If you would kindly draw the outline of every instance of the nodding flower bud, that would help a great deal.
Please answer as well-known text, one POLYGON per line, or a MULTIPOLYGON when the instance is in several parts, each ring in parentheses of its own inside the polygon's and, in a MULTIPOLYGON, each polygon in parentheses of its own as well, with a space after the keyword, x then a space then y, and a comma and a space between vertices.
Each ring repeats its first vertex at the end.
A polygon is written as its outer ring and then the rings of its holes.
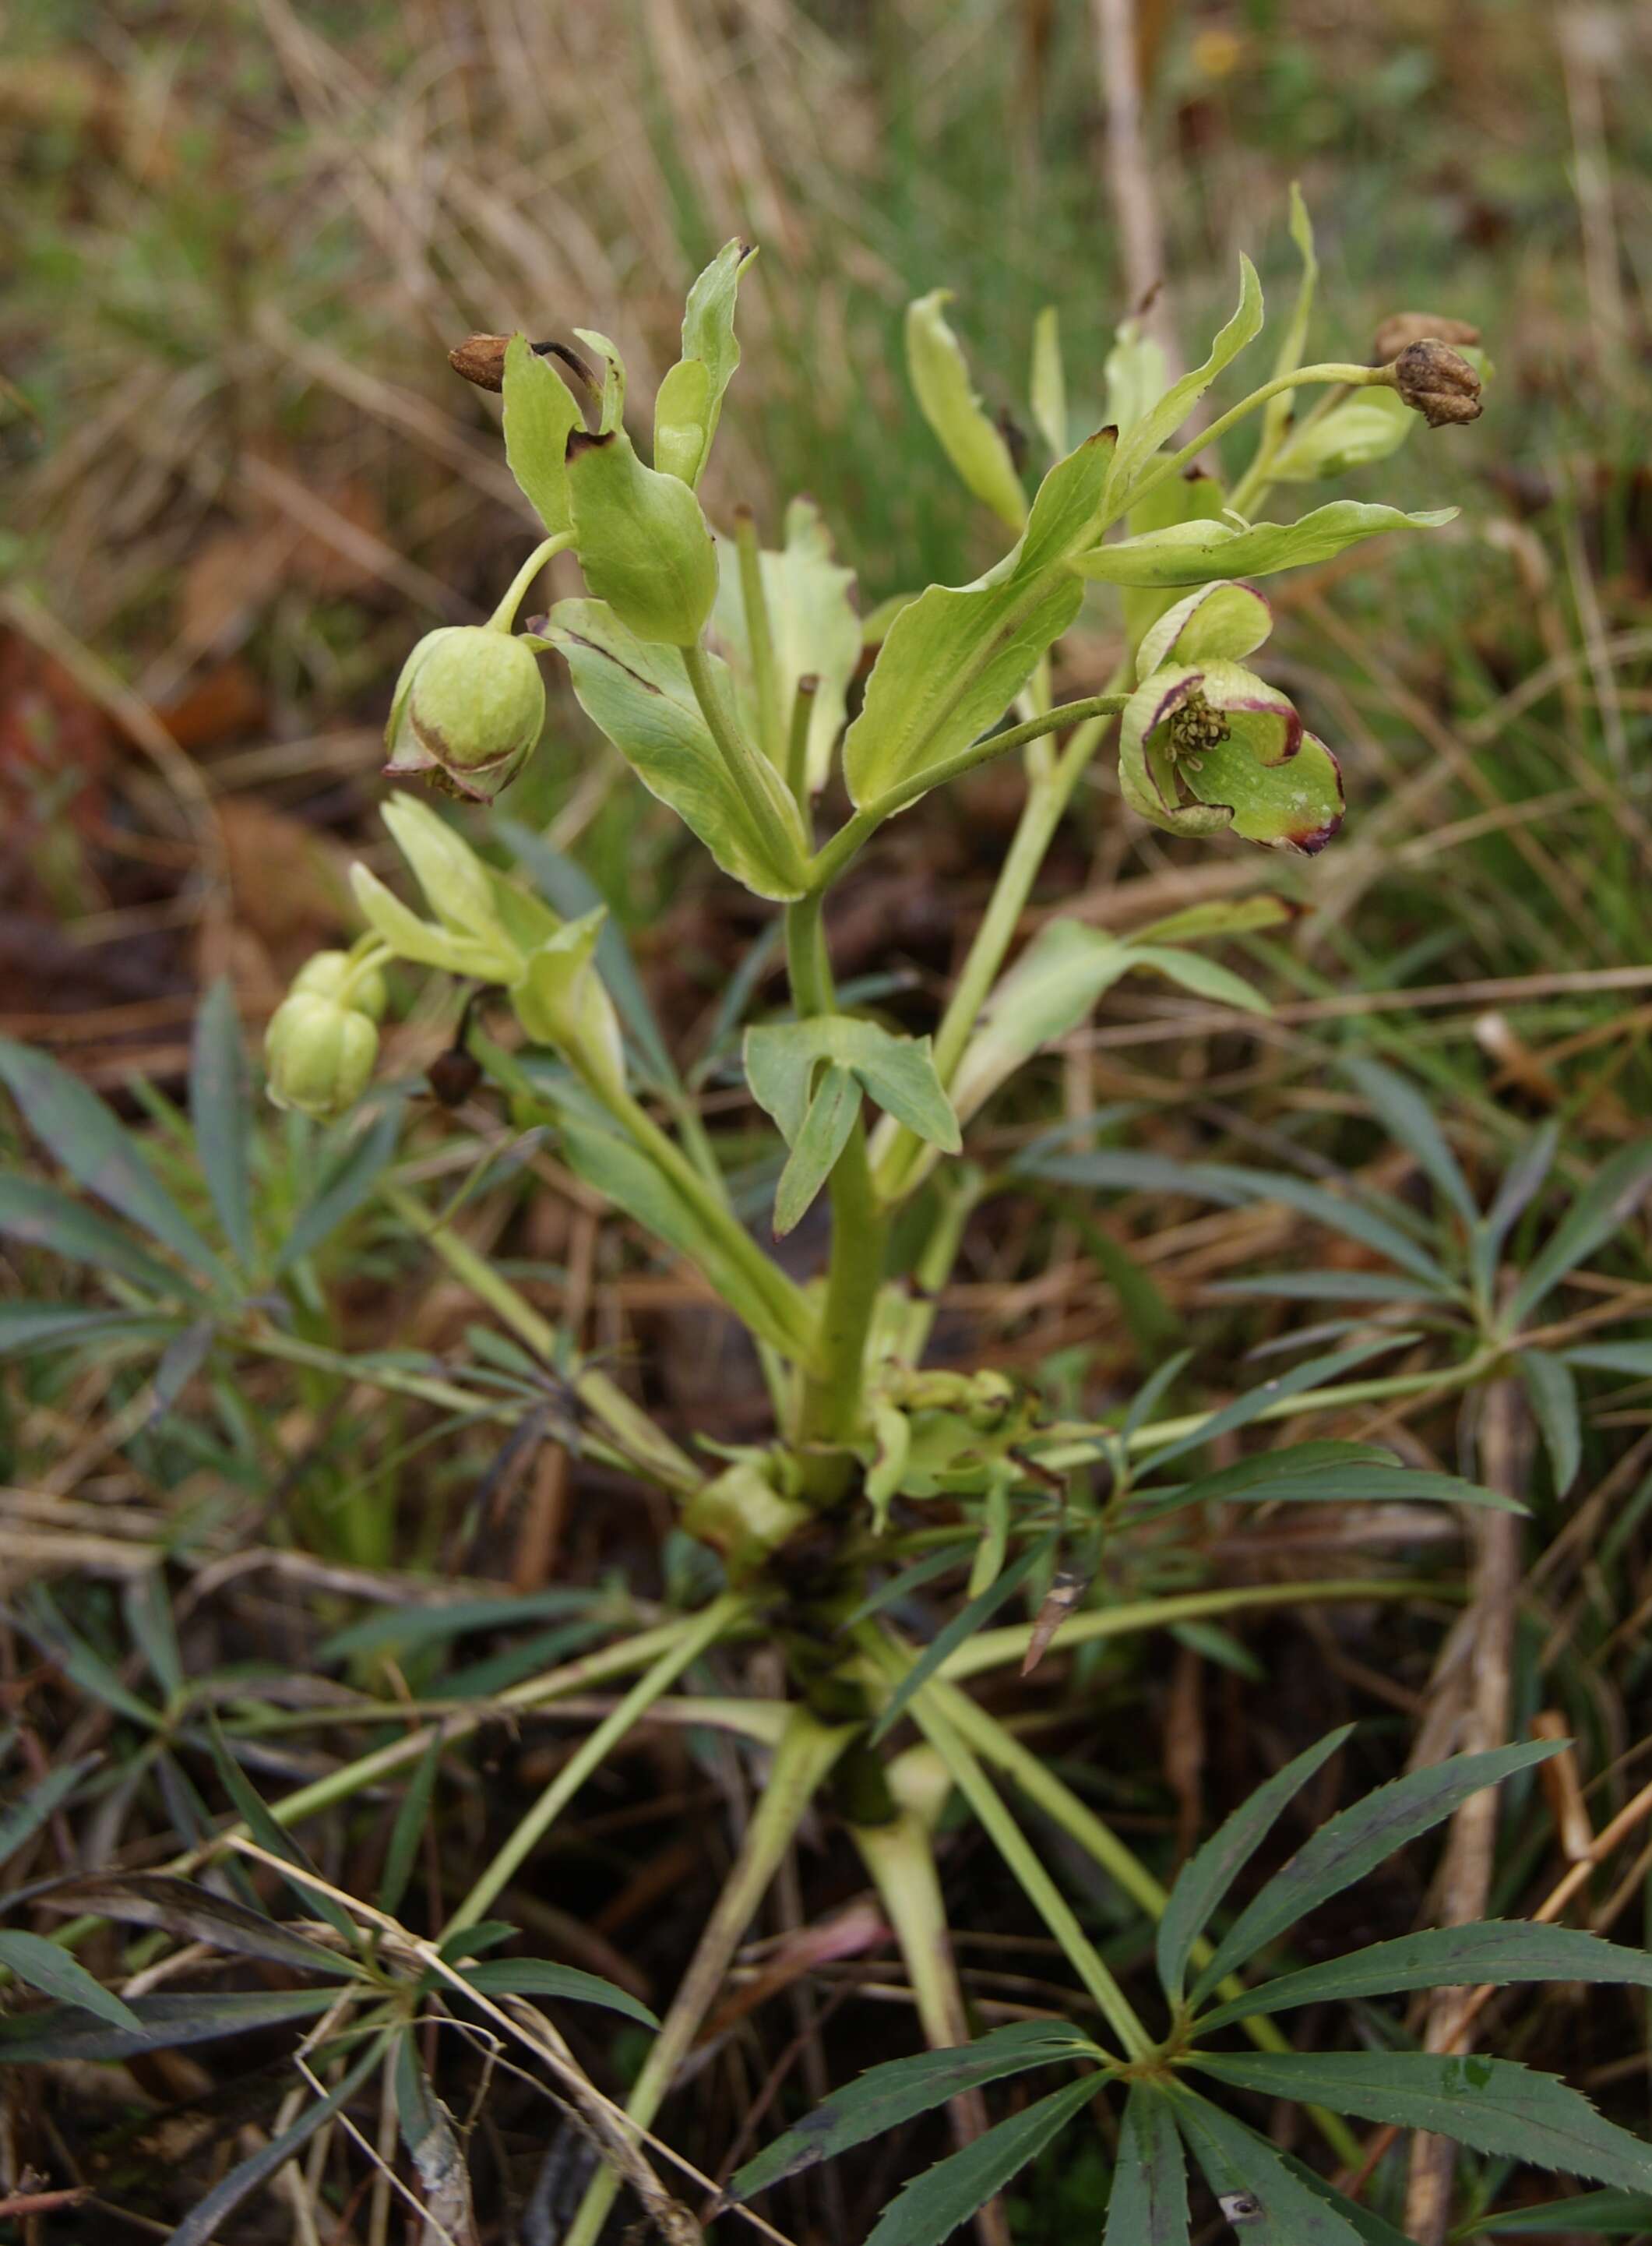
POLYGON ((1372 364, 1389 364, 1412 343, 1431 340, 1456 347, 1478 345, 1481 339, 1478 327, 1449 316, 1404 310, 1388 316, 1377 329, 1373 341, 1372 364))
POLYGON ((376 967, 359 971, 350 954, 338 950, 324 950, 313 955, 294 978, 289 995, 303 993, 332 998, 345 991, 343 1003, 376 1022, 383 1019, 388 997, 382 975, 376 967))
POLYGON ((1407 405, 1422 413, 1431 427, 1471 422, 1482 413, 1481 378, 1469 361, 1442 340, 1424 338, 1408 344, 1392 361, 1393 386, 1407 405))
POLYGON ((418 643, 405 664, 394 698, 385 736, 391 774, 422 774, 456 794, 489 802, 516 778, 537 744, 545 718, 546 692, 534 651, 524 641, 491 625, 441 628, 418 643))
POLYGON ((312 990, 295 989, 276 1010, 269 1025, 264 1044, 269 1095, 275 1105, 327 1122, 342 1115, 354 1104, 371 1079, 377 1052, 378 1032, 371 1018, 348 1001, 312 990))

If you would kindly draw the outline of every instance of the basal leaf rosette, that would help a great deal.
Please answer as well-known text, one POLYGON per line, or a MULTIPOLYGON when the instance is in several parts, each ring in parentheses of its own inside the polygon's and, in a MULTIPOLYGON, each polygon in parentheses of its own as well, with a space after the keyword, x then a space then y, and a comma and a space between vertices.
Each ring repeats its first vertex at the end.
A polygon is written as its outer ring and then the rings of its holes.
POLYGON ((1120 781, 1126 801, 1152 823, 1170 832, 1198 836, 1228 830, 1261 845, 1315 854, 1336 834, 1345 809, 1340 770, 1327 745, 1305 730, 1291 701, 1238 659, 1261 646, 1272 621, 1268 602, 1252 587, 1222 581, 1201 588, 1167 611, 1144 638, 1137 664, 1142 682, 1124 711, 1120 737, 1120 781))

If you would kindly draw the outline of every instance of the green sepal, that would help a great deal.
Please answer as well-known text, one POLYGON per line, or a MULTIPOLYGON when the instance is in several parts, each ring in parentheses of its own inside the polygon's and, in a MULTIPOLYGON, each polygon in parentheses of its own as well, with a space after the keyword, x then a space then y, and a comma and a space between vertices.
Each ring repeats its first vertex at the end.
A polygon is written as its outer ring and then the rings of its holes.
POLYGON ((696 643, 711 612, 718 581, 717 558, 711 535, 693 492, 675 475, 659 473, 639 461, 623 429, 615 428, 595 438, 576 429, 568 438, 567 449, 568 498, 578 558, 590 592, 605 602, 638 640, 682 647, 696 643))

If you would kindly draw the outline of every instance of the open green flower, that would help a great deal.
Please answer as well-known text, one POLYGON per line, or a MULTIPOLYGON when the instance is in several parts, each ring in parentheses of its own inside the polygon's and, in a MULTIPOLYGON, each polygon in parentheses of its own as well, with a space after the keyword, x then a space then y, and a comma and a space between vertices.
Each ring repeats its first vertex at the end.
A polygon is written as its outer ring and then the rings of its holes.
POLYGON ((538 743, 544 722, 547 697, 533 648, 506 630, 488 625, 442 627, 420 639, 406 661, 396 691, 384 739, 391 756, 385 770, 397 776, 423 774, 454 793, 489 802, 516 778, 538 743))
POLYGON ((1329 749, 1305 729, 1291 701, 1239 661, 1261 644, 1272 623, 1268 602, 1248 585, 1219 582, 1202 587, 1167 611, 1144 637, 1137 662, 1140 684, 1124 711, 1120 737, 1120 782, 1125 799, 1142 815, 1167 832, 1200 835, 1230 829, 1247 841, 1312 854, 1329 841, 1341 824, 1345 807, 1340 771, 1329 749))

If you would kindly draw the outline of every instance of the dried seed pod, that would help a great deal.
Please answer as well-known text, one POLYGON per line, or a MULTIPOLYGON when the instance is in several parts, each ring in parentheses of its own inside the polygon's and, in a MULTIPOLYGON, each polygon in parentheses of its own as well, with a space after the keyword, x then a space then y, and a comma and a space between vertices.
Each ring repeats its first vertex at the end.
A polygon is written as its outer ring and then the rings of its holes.
POLYGON ((457 372, 477 387, 494 392, 502 391, 505 356, 511 337, 505 335, 479 334, 471 336, 449 352, 449 363, 457 372))
POLYGON ((1394 386, 1406 404, 1424 415, 1431 428, 1472 421, 1482 413, 1480 376, 1466 359, 1444 342, 1431 338, 1411 343, 1393 361, 1394 386))
POLYGON ((1431 340, 1451 345, 1477 345, 1480 341, 1480 330, 1471 323, 1444 315, 1404 310, 1388 316, 1377 329, 1373 342, 1372 364, 1385 364, 1393 361, 1410 345, 1417 342, 1431 340))

